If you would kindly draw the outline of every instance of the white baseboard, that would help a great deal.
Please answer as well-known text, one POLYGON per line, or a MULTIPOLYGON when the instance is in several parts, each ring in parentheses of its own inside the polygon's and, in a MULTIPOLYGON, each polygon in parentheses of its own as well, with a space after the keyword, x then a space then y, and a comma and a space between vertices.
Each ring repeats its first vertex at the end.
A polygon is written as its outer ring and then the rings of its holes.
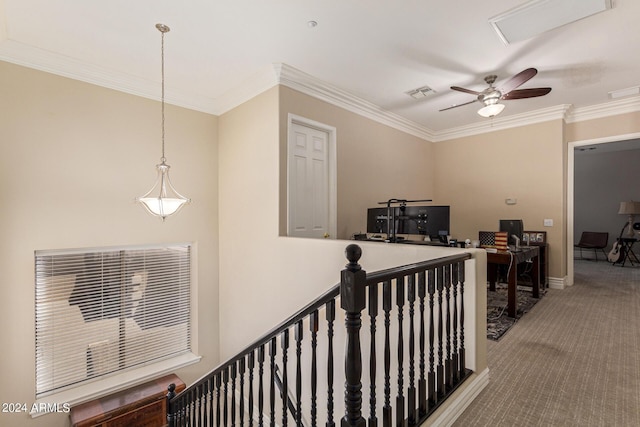
POLYGON ((435 419, 430 418, 422 425, 438 426, 451 426, 455 421, 474 400, 479 394, 489 383, 489 368, 485 368, 482 372, 474 376, 470 379, 471 383, 467 385, 458 393, 460 394, 455 393, 451 398, 453 402, 440 413, 436 412, 437 415, 435 419))
POLYGON ((548 277, 548 284, 550 289, 565 289, 566 285, 566 281, 567 279, 565 276, 564 278, 548 277))

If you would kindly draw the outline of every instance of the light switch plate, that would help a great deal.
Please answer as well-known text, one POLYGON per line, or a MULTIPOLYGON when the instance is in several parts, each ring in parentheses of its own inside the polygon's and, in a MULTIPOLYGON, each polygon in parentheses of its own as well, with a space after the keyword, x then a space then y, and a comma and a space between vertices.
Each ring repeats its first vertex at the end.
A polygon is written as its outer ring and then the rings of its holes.
POLYGON ((553 226, 553 219, 544 219, 543 223, 545 227, 549 227, 553 226))

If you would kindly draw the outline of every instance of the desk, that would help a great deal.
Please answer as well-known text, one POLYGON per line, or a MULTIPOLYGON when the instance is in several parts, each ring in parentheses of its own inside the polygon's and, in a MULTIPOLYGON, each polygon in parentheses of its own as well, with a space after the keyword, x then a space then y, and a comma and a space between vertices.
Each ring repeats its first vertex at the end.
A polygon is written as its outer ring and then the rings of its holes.
POLYGON ((517 308, 517 302, 516 289, 517 291, 518 264, 530 260, 532 261, 533 298, 539 298, 539 273, 540 269, 539 256, 539 247, 534 246, 522 247, 519 252, 500 251, 493 253, 487 252, 487 278, 489 282, 490 290, 495 291, 495 285, 497 278, 497 271, 498 265, 509 265, 508 284, 507 313, 509 317, 516 318, 517 308))

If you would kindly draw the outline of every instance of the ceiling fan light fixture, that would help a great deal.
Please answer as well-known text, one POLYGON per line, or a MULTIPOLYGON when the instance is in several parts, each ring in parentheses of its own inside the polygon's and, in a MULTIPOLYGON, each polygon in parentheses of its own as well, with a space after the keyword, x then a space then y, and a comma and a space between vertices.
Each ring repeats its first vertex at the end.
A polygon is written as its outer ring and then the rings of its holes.
POLYGON ((505 104, 496 103, 494 104, 486 105, 486 106, 482 108, 477 112, 480 116, 488 118, 493 117, 501 113, 505 107, 505 104))

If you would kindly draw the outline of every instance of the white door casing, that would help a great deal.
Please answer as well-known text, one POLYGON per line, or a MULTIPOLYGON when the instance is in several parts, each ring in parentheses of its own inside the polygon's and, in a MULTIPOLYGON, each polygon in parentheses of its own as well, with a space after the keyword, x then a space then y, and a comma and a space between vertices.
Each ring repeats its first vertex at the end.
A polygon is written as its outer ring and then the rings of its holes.
POLYGON ((336 128, 301 117, 289 114, 288 120, 287 169, 287 187, 288 235, 294 237, 329 238, 336 238, 337 221, 336 194, 336 128))

